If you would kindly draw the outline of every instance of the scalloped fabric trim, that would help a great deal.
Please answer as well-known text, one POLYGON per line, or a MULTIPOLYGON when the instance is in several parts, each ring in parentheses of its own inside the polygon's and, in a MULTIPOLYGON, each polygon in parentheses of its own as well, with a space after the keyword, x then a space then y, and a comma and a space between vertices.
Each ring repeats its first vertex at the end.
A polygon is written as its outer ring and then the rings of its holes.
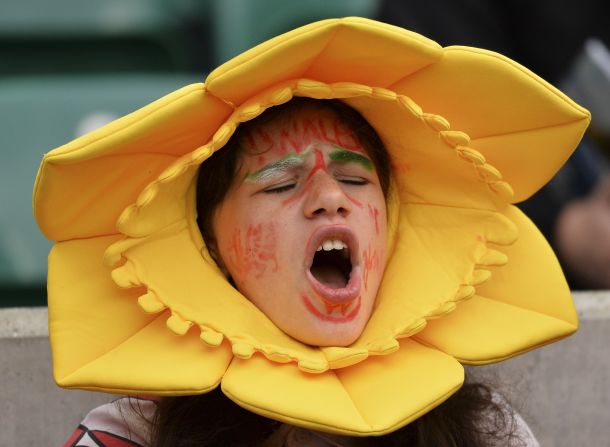
MULTIPOLYGON (((110 246, 105 253, 105 264, 115 267, 111 277, 119 287, 146 287, 146 292, 138 298, 138 303, 144 312, 157 313, 169 308, 171 312, 166 325, 174 334, 183 335, 195 326, 199 329, 201 341, 211 347, 219 346, 225 338, 230 341, 234 356, 246 360, 258 351, 273 361, 281 363, 296 361, 302 371, 320 373, 332 368, 343 368, 365 360, 370 355, 387 355, 399 349, 398 339, 412 336, 424 328, 428 319, 438 318, 454 310, 460 302, 474 296, 477 286, 490 279, 491 274, 487 267, 503 266, 507 261, 506 254, 487 246, 488 241, 497 244, 511 244, 517 237, 515 225, 495 211, 507 205, 513 196, 513 191, 497 169, 488 163, 482 154, 469 146, 470 138, 463 132, 452 130, 444 117, 425 112, 410 98, 387 89, 345 82, 330 84, 304 79, 283 83, 263 92, 236 108, 227 121, 221 125, 208 143, 179 158, 144 189, 135 202, 124 210, 117 222, 117 227, 127 238, 110 246), (411 246, 404 247, 404 225, 409 225, 409 212, 422 207, 450 208, 442 205, 408 203, 401 193, 398 203, 388 202, 388 215, 397 214, 396 234, 391 234, 392 247, 388 269, 382 283, 373 315, 362 336, 352 346, 314 348, 295 341, 281 332, 256 307, 229 285, 209 256, 195 223, 195 184, 198 166, 217 150, 224 146, 240 123, 253 119, 269 108, 289 101, 294 96, 304 96, 319 99, 369 99, 389 103, 414 117, 462 162, 471 167, 473 177, 484 187, 496 209, 463 211, 481 213, 482 223, 474 240, 464 253, 469 262, 461 261, 459 268, 444 280, 452 289, 441 291, 437 299, 418 307, 409 303, 408 295, 392 284, 396 277, 392 261, 401 256, 413 256, 411 246), (198 305, 175 298, 164 288, 156 288, 153 272, 147 265, 157 246, 178 235, 198 255, 197 268, 202 269, 201 281, 210 281, 218 295, 214 299, 223 301, 223 312, 231 318, 234 308, 256 322, 249 331, 209 319, 215 312, 206 312, 198 305), (384 326, 384 308, 392 308, 398 301, 404 304, 397 320, 384 326), (497 231, 486 228, 495 226, 503 227, 497 231)), ((394 177, 408 176, 398 167, 394 167, 394 177)), ((416 242, 421 236, 414 232, 411 238, 416 242)), ((167 251, 160 251, 155 256, 167 256, 167 251)), ((391 153, 394 145, 386 143, 391 153)), ((192 281, 192 276, 183 279, 192 281)))

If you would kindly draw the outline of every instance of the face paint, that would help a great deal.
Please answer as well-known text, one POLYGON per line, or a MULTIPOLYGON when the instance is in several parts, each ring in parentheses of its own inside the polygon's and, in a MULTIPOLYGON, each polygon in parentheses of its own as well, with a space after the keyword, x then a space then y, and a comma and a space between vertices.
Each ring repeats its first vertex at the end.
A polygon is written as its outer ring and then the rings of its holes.
POLYGON ((274 222, 271 222, 267 224, 249 225, 244 233, 242 239, 242 232, 239 228, 235 229, 232 235, 229 247, 229 261, 234 269, 238 272, 240 276, 260 278, 268 271, 277 272, 279 268, 276 256, 276 230, 274 222))
POLYGON ((254 172, 246 174, 245 179, 251 182, 264 181, 277 175, 280 175, 285 172, 303 165, 305 159, 311 151, 307 151, 299 155, 299 154, 292 153, 287 155, 271 163, 270 163, 254 172))
POLYGON ((325 163, 323 154, 318 150, 316 148, 315 153, 315 163, 312 169, 308 175, 306 179, 306 181, 310 179, 317 171, 321 170, 323 171, 327 171, 325 163))
POLYGON ((377 249, 373 248, 370 244, 367 248, 363 253, 363 259, 364 263, 363 272, 364 286, 365 290, 368 290, 368 286, 369 274, 373 272, 379 268, 381 264, 381 257, 377 249))
POLYGON ((329 122, 322 119, 307 119, 302 121, 294 121, 283 125, 276 131, 277 135, 273 135, 262 127, 255 129, 246 136, 250 148, 259 153, 274 150, 281 154, 286 154, 292 152, 299 154, 304 149, 316 141, 325 141, 346 149, 364 154, 365 152, 352 131, 339 120, 334 119, 329 122))
POLYGON ((363 207, 363 204, 352 196, 348 194, 346 194, 348 200, 358 207, 361 208, 363 207))
POLYGON ((369 204, 366 206, 368 207, 369 215, 370 216, 374 219, 375 223, 376 234, 379 234, 379 223, 378 221, 379 211, 376 207, 369 204))
POLYGON ((308 193, 309 193, 312 188, 311 182, 302 187, 300 191, 293 195, 289 198, 282 201, 282 206, 286 207, 291 205, 297 202, 302 198, 308 193))
POLYGON ((302 295, 302 300, 305 307, 309 312, 317 318, 323 321, 336 324, 345 323, 351 322, 358 314, 360 310, 361 306, 361 298, 360 296, 356 299, 354 307, 349 313, 342 312, 342 315, 335 315, 328 313, 324 313, 320 312, 312 302, 312 300, 305 294, 302 295))
POLYGON ((261 152, 266 152, 271 150, 274 148, 275 144, 274 140, 268 132, 263 128, 258 128, 254 131, 252 143, 253 142, 251 147, 256 148, 261 152))
POLYGON ((336 144, 342 147, 347 148, 353 150, 363 150, 358 143, 358 141, 353 132, 343 125, 339 121, 335 121, 333 127, 335 134, 335 138, 336 144))
POLYGON ((333 146, 337 149, 329 154, 329 158, 333 161, 343 163, 355 162, 365 168, 369 172, 373 171, 373 165, 369 158, 365 157, 365 156, 350 150, 346 150, 341 147, 335 145, 333 146))
POLYGON ((282 331, 303 343, 319 346, 348 346, 359 337, 371 315, 382 274, 386 239, 386 216, 385 199, 371 159, 347 126, 329 110, 305 109, 291 116, 262 124, 243 140, 245 148, 239 161, 241 182, 236 182, 217 209, 213 224, 220 257, 239 291, 254 304, 282 331))
POLYGON ((313 120, 308 119, 302 120, 303 133, 310 136, 314 139, 318 141, 323 141, 328 138, 323 134, 321 130, 323 127, 323 122, 319 120, 316 124, 313 120))

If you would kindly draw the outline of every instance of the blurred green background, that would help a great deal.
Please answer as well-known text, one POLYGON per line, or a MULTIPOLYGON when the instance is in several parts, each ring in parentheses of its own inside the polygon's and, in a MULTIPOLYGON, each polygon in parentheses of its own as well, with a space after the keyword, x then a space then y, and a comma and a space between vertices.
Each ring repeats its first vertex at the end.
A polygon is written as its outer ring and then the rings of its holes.
POLYGON ((40 234, 32 217, 31 194, 38 166, 44 153, 187 84, 202 81, 211 69, 257 43, 301 25, 324 18, 354 15, 375 18, 378 5, 376 0, 167 0, 0 0, 0 148, 3 158, 0 169, 0 307, 46 305, 46 262, 51 243, 40 234))

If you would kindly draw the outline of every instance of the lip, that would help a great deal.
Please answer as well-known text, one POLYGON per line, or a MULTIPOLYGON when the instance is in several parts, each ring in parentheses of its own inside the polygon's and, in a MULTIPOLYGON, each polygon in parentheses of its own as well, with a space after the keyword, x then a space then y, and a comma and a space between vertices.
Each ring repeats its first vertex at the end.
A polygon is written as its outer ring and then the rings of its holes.
POLYGON ((348 307, 351 302, 355 300, 360 296, 361 286, 361 269, 358 255, 359 251, 359 245, 354 233, 347 225, 328 225, 316 229, 311 235, 306 248, 306 257, 305 264, 306 276, 313 290, 327 310, 329 314, 331 309, 340 306, 344 308, 348 307), (343 241, 348 246, 350 253, 350 260, 352 268, 349 280, 346 286, 342 288, 332 288, 323 284, 316 279, 310 271, 317 248, 323 241, 328 239, 337 239, 343 241))
POLYGON ((360 310, 361 306, 361 295, 358 295, 355 306, 347 314, 339 316, 332 315, 323 313, 313 304, 311 300, 306 294, 302 294, 302 299, 305 306, 308 311, 321 320, 333 323, 347 323, 353 320, 358 314, 360 310))

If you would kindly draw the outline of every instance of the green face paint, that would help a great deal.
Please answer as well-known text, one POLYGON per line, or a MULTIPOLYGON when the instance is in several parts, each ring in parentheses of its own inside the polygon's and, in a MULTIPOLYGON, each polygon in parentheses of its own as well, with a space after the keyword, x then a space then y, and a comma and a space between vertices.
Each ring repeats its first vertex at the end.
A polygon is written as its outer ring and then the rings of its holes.
POLYGON ((342 163, 353 162, 358 163, 368 171, 373 171, 373 165, 371 161, 366 157, 356 152, 351 151, 347 150, 335 145, 333 145, 337 150, 330 153, 329 158, 333 161, 337 161, 342 163))

